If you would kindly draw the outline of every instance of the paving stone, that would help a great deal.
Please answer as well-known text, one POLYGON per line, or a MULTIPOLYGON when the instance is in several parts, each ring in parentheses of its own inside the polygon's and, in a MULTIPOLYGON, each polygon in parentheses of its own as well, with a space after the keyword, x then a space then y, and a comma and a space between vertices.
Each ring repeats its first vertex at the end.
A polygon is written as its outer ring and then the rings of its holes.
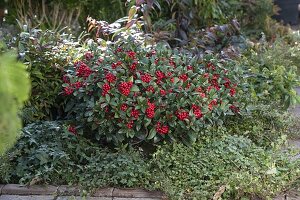
POLYGON ((126 198, 114 197, 113 200, 163 200, 160 198, 126 198))
POLYGON ((32 195, 28 196, 12 195, 1 195, 0 198, 0 200, 54 200, 55 198, 54 196, 44 195, 32 195))
POLYGON ((80 188, 79 187, 75 187, 66 185, 61 185, 63 186, 59 186, 57 190, 57 195, 62 196, 80 196, 81 194, 80 188))
POLYGON ((298 95, 300 95, 300 87, 296 87, 295 89, 298 95))
POLYGON ((2 194, 10 195, 52 195, 56 194, 57 188, 58 187, 48 185, 42 186, 44 185, 34 185, 29 187, 16 184, 6 184, 2 189, 2 194))
POLYGON ((114 188, 101 188, 97 189, 93 192, 91 196, 96 197, 112 197, 113 195, 114 188))
POLYGON ((0 196, 2 193, 2 188, 6 185, 1 185, 0 183, 0 196))
MULTIPOLYGON (((106 197, 86 197, 70 196, 59 196, 61 197, 57 197, 56 200, 112 200, 112 198, 106 197)), ((129 200, 131 199, 126 199, 129 200)))
POLYGON ((142 189, 121 189, 115 188, 113 192, 113 197, 128 198, 152 198, 161 199, 163 197, 163 193, 158 191, 149 191, 142 189))

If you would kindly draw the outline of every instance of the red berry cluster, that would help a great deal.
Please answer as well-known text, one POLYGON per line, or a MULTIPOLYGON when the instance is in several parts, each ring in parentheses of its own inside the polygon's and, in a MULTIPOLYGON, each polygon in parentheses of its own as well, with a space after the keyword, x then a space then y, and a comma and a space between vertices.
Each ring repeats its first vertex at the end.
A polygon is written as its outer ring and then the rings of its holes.
POLYGON ((73 135, 77 135, 77 132, 75 126, 71 125, 70 126, 69 124, 68 129, 69 132, 75 134, 73 135))
POLYGON ((167 74, 167 77, 170 77, 174 74, 171 72, 167 72, 166 76, 167 74))
POLYGON ((109 84, 107 83, 105 83, 102 87, 102 96, 104 96, 108 93, 111 88, 109 84))
POLYGON ((63 79, 62 77, 64 83, 70 83, 69 77, 67 75, 63 75, 63 79))
POLYGON ((155 72, 155 74, 158 80, 161 80, 166 77, 164 73, 159 70, 155 72))
POLYGON ((69 95, 73 94, 74 90, 73 88, 69 87, 65 87, 64 89, 64 93, 65 95, 69 95))
POLYGON ((193 66, 189 65, 187 66, 187 70, 193 70, 193 66))
POLYGON ((133 118, 138 119, 139 115, 139 111, 134 109, 132 109, 131 113, 131 117, 135 117, 133 118))
POLYGON ((134 121, 129 121, 131 122, 127 123, 127 127, 130 129, 132 129, 133 125, 134 125, 134 121))
POLYGON ((211 85, 212 86, 210 89, 212 89, 212 87, 214 88, 218 91, 220 90, 220 86, 219 85, 218 80, 220 76, 219 74, 213 74, 213 76, 209 81, 209 82, 211 85))
POLYGON ((172 58, 170 58, 169 61, 170 66, 174 67, 175 69, 176 65, 176 64, 172 58))
POLYGON ((76 75, 79 77, 82 77, 87 78, 92 72, 92 71, 85 63, 81 62, 80 63, 80 64, 76 71, 76 75))
POLYGON ((116 52, 120 53, 118 52, 123 52, 123 49, 120 47, 118 47, 116 51, 116 52))
POLYGON ((235 113, 239 113, 240 111, 240 109, 234 105, 231 105, 229 108, 235 113))
POLYGON ((213 63, 209 63, 205 66, 209 69, 212 69, 214 72, 216 69, 216 68, 214 64, 213 63))
POLYGON ((105 76, 105 79, 110 83, 114 83, 112 82, 116 81, 116 76, 115 75, 111 73, 107 73, 105 76))
POLYGON ((226 88, 230 88, 231 82, 226 76, 225 79, 224 77, 225 83, 223 84, 225 87, 226 88))
POLYGON ((91 60, 94 56, 92 52, 89 51, 85 53, 85 58, 87 61, 91 60))
POLYGON ((126 96, 128 96, 130 94, 130 90, 133 84, 132 82, 122 82, 119 84, 119 88, 118 88, 121 93, 122 94, 126 96))
POLYGON ((183 110, 179 110, 175 112, 175 114, 179 120, 183 121, 184 120, 188 118, 189 116, 189 112, 183 110))
POLYGON ((152 118, 154 117, 155 113, 155 104, 150 102, 148 102, 148 107, 145 112, 147 117, 151 119, 152 118))
POLYGON ((192 107, 193 112, 196 118, 198 119, 203 117, 203 115, 201 111, 201 108, 198 106, 193 104, 192 107))
POLYGON ((129 68, 131 71, 135 71, 137 67, 138 63, 137 61, 136 61, 132 63, 129 68))
POLYGON ((147 87, 146 91, 154 93, 155 91, 154 87, 150 85, 150 86, 147 87))
POLYGON ((203 76, 205 78, 209 78, 209 74, 208 73, 204 73, 203 76))
POLYGON ((164 134, 162 135, 168 134, 169 130, 169 127, 166 125, 162 125, 162 123, 161 122, 157 122, 156 127, 156 131, 160 134, 164 134))
POLYGON ((136 57, 136 53, 133 51, 128 51, 127 53, 128 57, 132 59, 133 61, 136 57))
POLYGON ((149 83, 152 79, 152 77, 148 74, 143 74, 145 75, 141 75, 141 80, 146 83, 149 83))
POLYGON ((231 88, 230 91, 230 96, 233 97, 236 93, 236 89, 235 88, 231 88))
POLYGON ((184 82, 188 80, 188 76, 185 74, 183 74, 179 76, 179 79, 183 81, 184 82))
POLYGON ((164 90, 162 88, 160 91, 160 95, 163 96, 164 96, 168 93, 164 90))
POLYGON ((156 55, 156 51, 155 50, 151 50, 151 52, 146 54, 147 59, 148 58, 152 56, 156 55))
POLYGON ((122 65, 122 62, 120 61, 115 62, 117 63, 112 63, 111 65, 112 69, 116 69, 118 66, 122 65))
POLYGON ((209 110, 212 110, 214 106, 216 106, 218 101, 216 100, 218 99, 214 99, 209 103, 208 108, 209 106, 209 110))
POLYGON ((78 81, 73 84, 71 85, 73 86, 77 89, 78 89, 82 86, 82 82, 78 81))
POLYGON ((122 104, 120 109, 125 112, 128 108, 128 105, 124 103, 125 104, 122 104))

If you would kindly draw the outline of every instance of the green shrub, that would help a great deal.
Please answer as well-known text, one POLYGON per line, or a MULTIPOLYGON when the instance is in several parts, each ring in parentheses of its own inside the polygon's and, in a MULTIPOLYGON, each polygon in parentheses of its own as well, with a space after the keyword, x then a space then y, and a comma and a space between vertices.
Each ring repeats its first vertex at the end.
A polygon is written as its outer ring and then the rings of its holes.
POLYGON ((254 102, 261 102, 264 104, 272 104, 274 107, 286 109, 300 100, 295 91, 294 88, 299 85, 299 78, 296 73, 298 62, 294 62, 293 56, 290 56, 293 50, 279 39, 271 46, 267 43, 259 43, 257 47, 246 52, 241 62, 242 67, 244 70, 244 83, 249 86, 243 89, 250 94, 249 99, 254 100, 254 102))
POLYGON ((181 140, 187 144, 194 142, 199 131, 208 124, 222 124, 222 118, 226 115, 233 115, 239 112, 237 90, 239 81, 238 70, 231 63, 211 58, 199 63, 193 58, 159 46, 155 48, 147 49, 135 45, 129 46, 124 45, 120 47, 116 46, 107 46, 104 53, 98 50, 86 53, 85 58, 75 63, 65 76, 64 94, 74 96, 69 103, 70 112, 75 114, 75 124, 83 126, 87 125, 96 133, 96 137, 101 138, 106 137, 107 141, 112 141, 117 144, 132 138, 139 141, 150 140, 157 142, 163 139, 170 141, 177 139, 181 140))
POLYGON ((226 188, 224 193, 221 192, 222 199, 248 199, 258 197, 262 199, 266 199, 275 195, 297 179, 300 173, 299 168, 299 161, 289 161, 289 154, 283 153, 279 150, 274 149, 270 150, 266 150, 253 144, 251 140, 241 137, 224 135, 221 137, 198 143, 190 147, 179 144, 166 145, 159 147, 153 158, 151 167, 156 181, 155 186, 168 194, 170 199, 211 199, 222 187, 226 188))
POLYGON ((80 55, 81 48, 78 42, 73 42, 72 35, 50 31, 50 30, 43 31, 38 29, 33 29, 29 30, 25 29, 20 35, 18 39, 18 48, 20 57, 27 66, 27 71, 29 72, 32 84, 32 89, 30 98, 27 102, 22 114, 22 117, 25 123, 30 123, 36 120, 50 120, 55 119, 61 116, 63 111, 64 100, 60 94, 62 89, 62 76, 66 65, 76 59, 76 55, 80 55))

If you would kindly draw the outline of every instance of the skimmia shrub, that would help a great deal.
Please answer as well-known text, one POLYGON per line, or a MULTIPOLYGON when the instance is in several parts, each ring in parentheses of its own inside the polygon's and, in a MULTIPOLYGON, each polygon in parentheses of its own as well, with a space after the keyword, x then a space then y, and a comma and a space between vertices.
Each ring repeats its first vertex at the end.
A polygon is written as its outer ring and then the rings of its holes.
POLYGON ((207 125, 217 123, 222 125, 222 120, 225 115, 234 115, 240 112, 238 100, 238 82, 237 69, 229 63, 210 58, 200 62, 193 58, 159 46, 150 48, 142 48, 136 45, 125 45, 121 46, 112 45, 104 49, 96 48, 86 53, 84 57, 76 62, 67 72, 64 77, 64 95, 71 96, 67 109, 71 115, 75 115, 77 127, 87 127, 94 131, 99 139, 105 136, 107 140, 117 143, 130 139, 139 140, 151 140, 155 142, 163 140, 180 140, 187 144, 195 141, 200 130, 207 125))

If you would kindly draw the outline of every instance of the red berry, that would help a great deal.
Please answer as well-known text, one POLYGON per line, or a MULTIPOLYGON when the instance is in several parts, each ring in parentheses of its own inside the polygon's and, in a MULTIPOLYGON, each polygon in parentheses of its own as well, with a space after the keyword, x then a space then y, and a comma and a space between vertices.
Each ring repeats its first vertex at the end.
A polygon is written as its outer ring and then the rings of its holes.
POLYGON ((135 59, 136 55, 137 54, 133 51, 128 51, 127 53, 128 57, 132 59, 133 61, 135 59))
POLYGON ((148 107, 145 112, 147 117, 151 119, 152 118, 154 117, 155 113, 155 104, 150 102, 148 102, 148 107))
POLYGON ((155 74, 158 80, 160 80, 164 78, 165 78, 165 74, 159 70, 155 72, 155 74))
POLYGON ((122 104, 121 106, 121 110, 125 112, 128 108, 128 105, 126 104, 122 104))
POLYGON ((134 124, 133 120, 132 122, 131 120, 128 124, 127 122, 127 126, 129 129, 133 129, 132 128, 134 124))
POLYGON ((154 93, 155 91, 154 87, 150 85, 150 86, 147 87, 149 88, 145 89, 149 92, 150 92, 154 93))
POLYGON ((131 117, 135 117, 133 118, 138 119, 139 115, 139 111, 134 109, 132 109, 131 113, 131 117))
POLYGON ((131 71, 135 71, 137 67, 138 62, 133 62, 129 68, 131 71))
POLYGON ((165 96, 167 94, 165 90, 161 89, 160 91, 160 95, 163 96, 165 96))
POLYGON ((69 95, 73 94, 74 89, 70 87, 65 87, 64 90, 65 95, 69 95))
POLYGON ((152 78, 149 74, 145 74, 141 76, 141 80, 146 83, 149 83, 152 79, 152 78))
POLYGON ((92 52, 89 51, 85 53, 85 58, 87 61, 91 60, 94 56, 92 52))
POLYGON ((111 73, 107 73, 105 77, 105 78, 109 83, 113 83, 116 79, 116 76, 115 75, 111 73))
POLYGON ((107 83, 105 83, 102 87, 102 96, 104 96, 108 93, 111 88, 109 84, 107 83))
POLYGON ((119 88, 120 93, 126 96, 128 96, 130 94, 130 90, 133 84, 132 82, 121 82, 119 85, 118 90, 119 88))
POLYGON ((63 82, 66 83, 70 83, 69 77, 67 75, 63 75, 63 82))
POLYGON ((236 91, 234 88, 231 88, 230 91, 230 96, 234 97, 233 96, 235 95, 236 91))
POLYGON ((188 65, 187 68, 187 70, 193 70, 193 67, 190 65, 188 65))
POLYGON ((79 77, 82 77, 87 78, 92 72, 92 70, 84 63, 82 61, 76 71, 76 75, 79 77))
POLYGON ((183 75, 179 76, 179 80, 180 79, 184 82, 188 80, 188 76, 185 74, 181 74, 183 75))
POLYGON ((79 89, 82 85, 82 83, 78 81, 79 82, 76 82, 72 85, 77 89, 79 89))
POLYGON ((169 131, 169 127, 167 125, 163 125, 159 122, 157 122, 156 126, 156 130, 159 134, 163 134, 163 135, 168 133, 169 131))
POLYGON ((74 134, 75 135, 77 135, 77 132, 75 126, 71 125, 68 126, 68 131, 74 134))
POLYGON ((171 66, 175 68, 176 67, 176 63, 174 62, 172 58, 170 58, 169 61, 170 66, 171 66))
POLYGON ((233 105, 232 104, 229 108, 235 113, 239 113, 240 112, 239 108, 233 105))
POLYGON ((188 118, 189 114, 190 113, 182 110, 179 110, 175 112, 175 114, 179 120, 183 121, 184 120, 188 118))

